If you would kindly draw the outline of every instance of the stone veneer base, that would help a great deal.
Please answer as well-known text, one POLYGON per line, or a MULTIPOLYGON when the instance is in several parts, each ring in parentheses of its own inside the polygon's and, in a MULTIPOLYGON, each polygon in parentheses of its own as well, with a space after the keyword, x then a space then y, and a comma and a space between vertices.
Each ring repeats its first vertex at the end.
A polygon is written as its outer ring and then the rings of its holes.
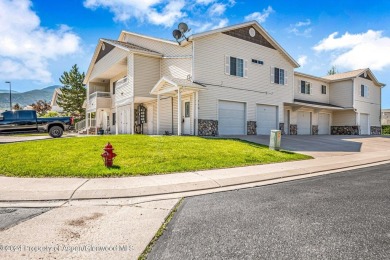
POLYGON ((218 134, 218 121, 216 120, 208 120, 198 119, 198 135, 201 136, 217 136, 218 134))
POLYGON ((297 135, 297 125, 295 124, 290 124, 290 135, 297 135))
POLYGON ((247 135, 256 135, 257 133, 257 125, 256 121, 247 121, 247 135))
POLYGON ((359 126, 331 126, 331 135, 359 135, 359 126))
POLYGON ((373 135, 381 135, 381 127, 379 126, 371 126, 370 129, 370 134, 373 135))

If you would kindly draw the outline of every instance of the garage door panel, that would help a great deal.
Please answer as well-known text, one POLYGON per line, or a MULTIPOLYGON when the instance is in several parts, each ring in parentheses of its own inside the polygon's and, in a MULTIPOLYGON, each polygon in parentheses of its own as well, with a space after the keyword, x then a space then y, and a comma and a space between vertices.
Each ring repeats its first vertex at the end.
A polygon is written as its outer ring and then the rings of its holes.
POLYGON ((299 111, 297 117, 298 115, 297 122, 298 134, 301 135, 310 135, 311 133, 311 113, 309 112, 299 111))
POLYGON ((220 101, 219 104, 219 119, 218 117, 219 133, 221 135, 245 135, 245 103, 240 102, 224 101, 220 101))
POLYGON ((330 115, 325 113, 319 113, 318 128, 318 134, 321 135, 329 135, 330 133, 330 115))
POLYGON ((260 135, 269 135, 272 129, 273 130, 278 129, 277 124, 277 106, 265 105, 257 105, 257 134, 260 135))

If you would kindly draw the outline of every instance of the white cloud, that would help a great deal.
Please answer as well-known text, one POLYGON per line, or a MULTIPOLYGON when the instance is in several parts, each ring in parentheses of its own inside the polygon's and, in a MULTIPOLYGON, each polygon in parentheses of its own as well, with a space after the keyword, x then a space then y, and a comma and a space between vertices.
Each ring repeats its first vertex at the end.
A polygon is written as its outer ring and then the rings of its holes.
POLYGON ((195 2, 198 4, 208 5, 216 1, 214 0, 196 0, 195 2))
POLYGON ((209 10, 210 15, 214 16, 215 15, 219 16, 223 14, 226 10, 226 5, 224 5, 226 4, 216 3, 212 5, 209 10))
POLYGON ((265 22, 267 18, 268 18, 270 14, 274 12, 274 11, 271 6, 268 6, 268 8, 263 10, 262 12, 255 12, 250 14, 246 16, 245 17, 245 21, 250 21, 255 20, 261 23, 265 22))
POLYGON ((306 21, 300 21, 294 24, 291 24, 289 28, 288 27, 288 32, 293 33, 298 36, 311 37, 312 28, 308 26, 312 25, 311 24, 311 20, 309 19, 304 20, 306 21))
POLYGON ((297 62, 302 66, 300 67, 304 67, 307 63, 307 60, 309 58, 305 55, 300 55, 298 58, 297 62))
POLYGON ((358 34, 351 34, 347 32, 343 35, 337 38, 338 32, 332 33, 312 48, 318 52, 331 52, 333 57, 332 64, 338 67, 352 69, 364 68, 369 67, 374 70, 380 70, 390 65, 390 38, 382 35, 382 31, 378 31, 368 30, 367 32, 358 34))
POLYGON ((35 12, 31 10, 32 2, 28 0, 0 0, 0 78, 8 79, 27 80, 34 80, 44 83, 48 83, 52 82, 52 76, 49 70, 49 61, 55 60, 60 57, 76 53, 80 48, 80 38, 68 27, 64 25, 60 26, 56 31, 41 27, 39 18, 35 12))

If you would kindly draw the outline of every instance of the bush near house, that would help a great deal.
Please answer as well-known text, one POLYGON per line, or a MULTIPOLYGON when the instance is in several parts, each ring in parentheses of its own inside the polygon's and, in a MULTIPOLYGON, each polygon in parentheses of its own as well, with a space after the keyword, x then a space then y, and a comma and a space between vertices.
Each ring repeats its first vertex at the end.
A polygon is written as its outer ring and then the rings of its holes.
POLYGON ((382 135, 390 135, 390 125, 382 125, 382 135))
POLYGON ((121 135, 117 136, 82 137, 51 139, 29 142, 6 144, 1 144, 0 155, 0 175, 27 177, 98 177, 121 176, 148 175, 232 167, 282 162, 297 160, 310 159, 310 156, 283 151, 279 152, 270 150, 265 146, 233 139, 227 139, 168 136, 121 135), (104 166, 101 154, 107 142, 111 142, 117 155, 114 161, 114 167, 109 169, 104 166))

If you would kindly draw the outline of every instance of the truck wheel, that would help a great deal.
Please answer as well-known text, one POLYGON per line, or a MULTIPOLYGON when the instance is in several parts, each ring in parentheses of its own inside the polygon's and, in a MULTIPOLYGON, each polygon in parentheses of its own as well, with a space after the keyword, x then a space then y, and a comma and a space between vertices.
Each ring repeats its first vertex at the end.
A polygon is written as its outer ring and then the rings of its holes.
POLYGON ((49 131, 49 135, 54 138, 58 138, 62 136, 63 134, 63 129, 61 127, 57 126, 52 126, 54 127, 51 127, 49 131))

